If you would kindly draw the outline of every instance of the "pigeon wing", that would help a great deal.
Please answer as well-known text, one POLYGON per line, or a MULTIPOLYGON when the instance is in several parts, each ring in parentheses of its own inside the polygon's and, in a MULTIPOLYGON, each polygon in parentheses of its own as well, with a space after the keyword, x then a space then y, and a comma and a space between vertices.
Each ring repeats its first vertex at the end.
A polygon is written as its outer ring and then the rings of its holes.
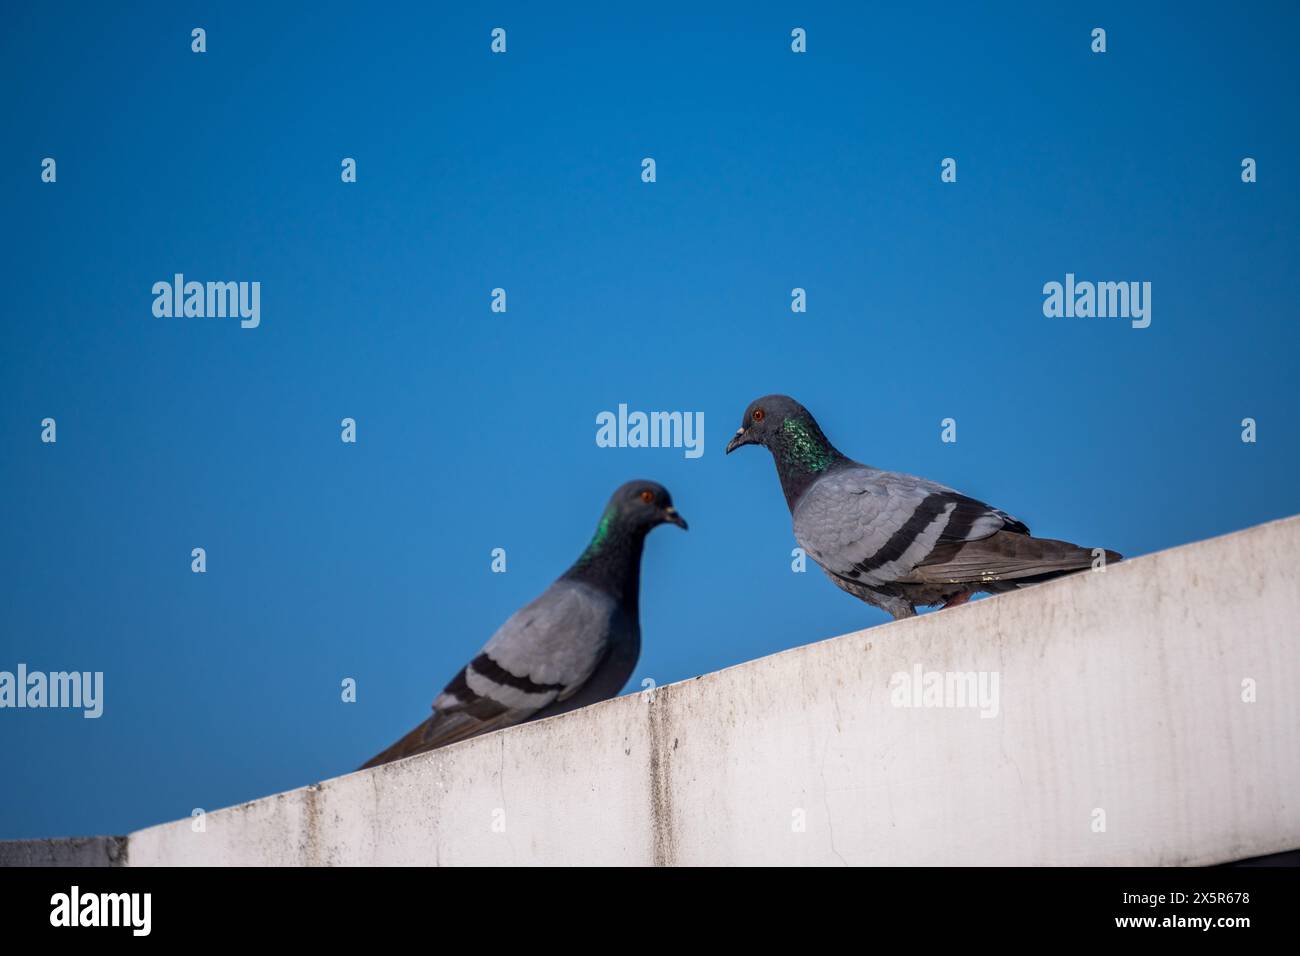
POLYGON ((796 538, 807 553, 831 574, 870 587, 880 587, 905 578, 941 546, 950 542, 981 540, 1004 530, 1017 534, 1028 534, 1028 528, 1012 516, 947 487, 913 476, 859 466, 830 472, 809 487, 797 504, 793 518, 796 538))
POLYGON ((362 766, 370 767, 522 722, 554 701, 563 701, 577 692, 590 677, 608 650, 615 601, 604 593, 575 582, 559 581, 529 604, 512 615, 434 701, 434 714, 389 748, 362 766))

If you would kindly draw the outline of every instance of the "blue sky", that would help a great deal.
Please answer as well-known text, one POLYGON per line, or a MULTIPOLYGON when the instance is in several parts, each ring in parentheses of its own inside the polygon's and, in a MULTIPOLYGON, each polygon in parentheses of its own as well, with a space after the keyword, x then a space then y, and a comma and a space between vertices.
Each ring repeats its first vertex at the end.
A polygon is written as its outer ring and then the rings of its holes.
POLYGON ((121 832, 346 773, 422 719, 438 690, 512 611, 558 576, 585 546, 609 491, 629 477, 668 485, 692 530, 656 530, 643 564, 643 654, 636 675, 664 684, 884 620, 816 572, 790 572, 791 526, 769 457, 754 448, 724 459, 722 448, 751 398, 778 390, 804 401, 842 451, 871 464, 926 475, 1013 512, 1040 534, 1139 555, 1297 512, 1297 261, 1295 8, 1183 4, 965 5, 869 11, 861 4, 656 4, 616 13, 601 5, 496 4, 487 13, 400 5, 156 4, 40 4, 7 11, 0 41, 5 319, 0 329, 0 669, 104 671, 104 716, 57 710, 0 710, 7 785, 0 789, 0 838, 121 832), (1066 276, 1152 283, 1152 323, 1044 317, 1042 286, 1066 276), (260 281, 261 322, 152 316, 152 284, 180 272, 193 279, 260 281), (597 448, 595 417, 618 407, 704 412, 706 450, 597 448), (358 182, 340 182, 341 158, 357 158, 358 182), (340 442, 341 418, 357 419, 357 444, 340 442), (789 51, 794 26, 808 30, 808 53, 789 51), (507 289, 508 313, 489 311, 492 288, 507 289), (191 548, 206 548, 208 572, 191 574, 191 548), (190 52, 192 27, 206 28, 208 53, 190 52), (790 312, 791 288, 807 289, 808 312, 790 312), (495 26, 507 29, 507 54, 488 51, 495 26), (42 418, 57 419, 57 444, 40 442, 42 418), (1107 28, 1107 53, 1089 51, 1094 26, 1107 28), (957 183, 940 183, 942 158, 957 159, 957 183), (57 183, 40 182, 42 158, 57 159, 57 183), (508 573, 490 573, 495 547, 507 549, 508 573), (357 703, 339 701, 344 677, 357 679, 357 703), (1240 441, 1243 417, 1258 421, 1258 442, 1240 441), (1258 160, 1258 183, 1240 181, 1246 156, 1258 160), (945 417, 957 419, 958 442, 939 441, 945 417), (656 159, 657 182, 640 181, 642 158, 656 159))

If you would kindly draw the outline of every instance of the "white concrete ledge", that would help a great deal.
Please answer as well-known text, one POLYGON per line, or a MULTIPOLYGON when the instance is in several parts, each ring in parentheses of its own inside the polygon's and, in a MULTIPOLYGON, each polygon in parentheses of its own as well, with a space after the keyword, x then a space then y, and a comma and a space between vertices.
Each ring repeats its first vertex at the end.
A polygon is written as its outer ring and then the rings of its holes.
POLYGON ((201 834, 186 819, 131 834, 129 865, 178 864, 1210 864, 1300 848, 1300 518, 1291 518, 973 604, 851 634, 392 764, 211 813, 201 834), (981 672, 998 677, 997 716, 984 718, 976 708, 896 707, 896 674, 918 668, 925 672, 981 672))

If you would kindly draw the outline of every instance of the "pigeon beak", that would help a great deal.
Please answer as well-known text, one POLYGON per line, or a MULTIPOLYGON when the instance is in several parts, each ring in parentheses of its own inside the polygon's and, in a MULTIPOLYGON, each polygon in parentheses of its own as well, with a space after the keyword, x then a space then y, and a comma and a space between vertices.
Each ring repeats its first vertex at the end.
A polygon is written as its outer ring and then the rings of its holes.
POLYGON ((672 505, 663 510, 663 514, 666 521, 686 530, 688 529, 687 523, 676 510, 672 505))
POLYGON ((726 446, 725 450, 725 454, 729 454, 736 449, 744 445, 751 444, 753 441, 746 437, 746 431, 743 427, 738 429, 726 446))

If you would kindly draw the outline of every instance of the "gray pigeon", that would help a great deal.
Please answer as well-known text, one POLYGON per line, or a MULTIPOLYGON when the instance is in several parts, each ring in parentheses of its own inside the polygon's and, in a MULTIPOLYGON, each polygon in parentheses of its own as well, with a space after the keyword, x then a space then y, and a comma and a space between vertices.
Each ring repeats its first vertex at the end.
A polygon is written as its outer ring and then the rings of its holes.
POLYGON ((404 737, 363 765, 362 769, 417 754, 501 728, 562 713, 617 695, 629 678, 641 651, 638 605, 640 566, 645 537, 651 529, 666 522, 687 529, 666 488, 652 481, 628 481, 614 492, 586 549, 570 569, 537 598, 511 616, 433 702, 433 714, 404 737))
MULTIPOLYGON (((917 605, 959 606, 979 592, 1001 593, 1092 567, 1093 551, 1061 541, 1031 537, 1027 526, 1009 514, 926 479, 870 467, 847 458, 830 443, 810 413, 789 396, 773 395, 754 400, 745 411, 741 426, 725 448, 727 453, 747 444, 760 444, 772 453, 799 544, 840 588, 900 619, 916 615, 917 605)), ((1104 551, 1107 563, 1122 560, 1118 552, 1104 551)))

